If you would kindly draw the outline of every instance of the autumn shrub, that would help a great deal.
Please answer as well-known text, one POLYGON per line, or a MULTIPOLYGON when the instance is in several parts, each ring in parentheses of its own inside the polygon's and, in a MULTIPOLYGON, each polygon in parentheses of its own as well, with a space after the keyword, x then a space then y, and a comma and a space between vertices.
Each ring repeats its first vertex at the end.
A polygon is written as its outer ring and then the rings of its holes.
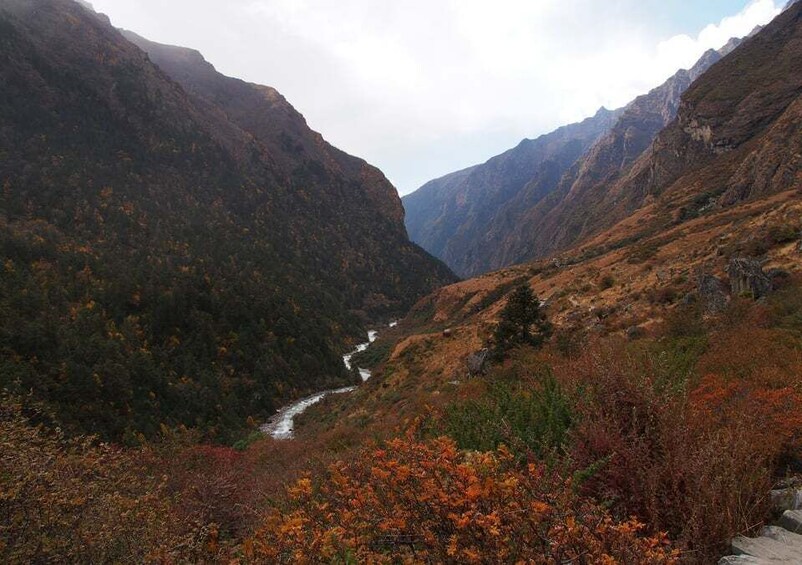
POLYGON ((190 432, 175 432, 166 437, 163 443, 154 447, 154 463, 158 464, 165 478, 163 494, 171 503, 171 508, 182 542, 179 547, 165 548, 162 554, 166 559, 178 562, 196 562, 220 560, 230 549, 253 531, 259 525, 264 511, 285 488, 304 473, 315 472, 321 473, 332 460, 326 441, 276 441, 266 437, 253 441, 244 449, 198 444, 196 434, 190 432))
POLYGON ((696 338, 705 336, 707 332, 704 322, 702 308, 698 303, 680 304, 666 314, 664 321, 664 333, 666 337, 673 338, 696 338))
POLYGON ((679 290, 673 286, 669 285, 647 291, 649 301, 653 304, 662 305, 670 305, 677 301, 679 297, 679 290))
MULTIPOLYGON (((585 485, 584 492, 609 502, 614 513, 637 516, 654 531, 666 531, 679 545, 687 562, 709 563, 721 555, 733 535, 752 532, 768 516, 768 495, 777 466, 790 449, 797 447, 802 427, 800 396, 791 387, 773 388, 744 376, 739 381, 713 375, 704 376, 698 386, 684 374, 671 375, 667 368, 659 351, 635 352, 624 344, 609 344, 592 347, 581 357, 556 368, 558 379, 575 379, 587 385, 585 401, 577 404, 577 424, 572 432, 571 455, 578 468, 604 462, 585 485)), ((707 350, 699 356, 694 373, 712 354, 707 350)))
POLYGON ((615 285, 616 281, 613 276, 608 274, 603 277, 599 283, 599 289, 603 291, 611 288, 615 285))
POLYGON ((664 536, 640 537, 642 525, 635 520, 615 521, 601 506, 576 494, 571 482, 537 465, 519 466, 511 453, 504 448, 486 453, 460 451, 452 440, 444 438, 423 442, 401 437, 378 449, 367 450, 348 462, 336 463, 321 479, 303 478, 288 489, 288 499, 267 516, 261 529, 240 548, 246 561, 280 563, 513 563, 674 563, 677 555, 669 549, 664 536))
POLYGON ((798 280, 794 280, 781 290, 770 297, 769 304, 769 309, 772 319, 773 325, 779 328, 787 330, 793 333, 797 338, 802 337, 802 283, 798 280))
POLYGON ((5 563, 89 563, 142 562, 154 559, 158 548, 171 548, 181 542, 174 537, 169 504, 165 497, 163 476, 148 473, 147 453, 124 452, 86 438, 66 439, 58 430, 50 431, 31 423, 18 401, 5 396, 0 399, 0 560, 5 563))
POLYGON ((203 527, 213 525, 214 536, 219 540, 225 540, 243 532, 247 528, 249 515, 247 508, 244 504, 243 488, 247 488, 249 470, 245 462, 244 454, 234 449, 220 446, 194 445, 175 451, 173 455, 176 459, 169 467, 168 491, 176 500, 176 511, 182 524, 197 524, 203 527))
POLYGON ((573 421, 573 411, 570 400, 550 373, 545 371, 540 377, 529 381, 506 382, 498 380, 490 384, 488 392, 480 398, 454 403, 446 408, 443 429, 446 435, 454 439, 460 448, 479 451, 493 451, 504 444, 520 455, 530 452, 540 457, 544 457, 562 449, 573 421))

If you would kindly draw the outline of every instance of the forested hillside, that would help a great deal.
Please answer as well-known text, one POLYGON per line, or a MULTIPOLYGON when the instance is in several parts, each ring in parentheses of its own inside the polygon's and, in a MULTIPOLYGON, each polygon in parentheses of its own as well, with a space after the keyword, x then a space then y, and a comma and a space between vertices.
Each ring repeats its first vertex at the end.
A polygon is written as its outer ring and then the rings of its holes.
POLYGON ((454 278, 449 271, 407 240, 399 198, 379 171, 324 144, 280 96, 264 88, 294 120, 290 125, 255 108, 253 120, 274 124, 274 139, 246 128, 247 108, 235 117, 179 85, 104 20, 69 0, 4 0, 0 5, 0 169, 3 272, 0 282, 1 386, 44 402, 66 429, 131 441, 156 433, 162 425, 199 427, 220 438, 244 428, 247 416, 262 417, 290 397, 348 379, 338 354, 348 339, 359 334, 367 320, 396 315, 426 292, 454 278), (307 156, 299 146, 302 135, 316 141, 326 152, 307 156), (280 157, 273 147, 282 142, 290 149, 280 157), (323 161, 334 154, 340 163, 323 161))

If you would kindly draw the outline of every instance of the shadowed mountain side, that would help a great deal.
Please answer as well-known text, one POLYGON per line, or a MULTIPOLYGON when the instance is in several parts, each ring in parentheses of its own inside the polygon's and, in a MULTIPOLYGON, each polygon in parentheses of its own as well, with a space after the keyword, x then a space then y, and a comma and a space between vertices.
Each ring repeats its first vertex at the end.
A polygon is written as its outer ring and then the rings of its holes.
POLYGON ((404 199, 407 215, 407 227, 412 239, 443 260, 459 274, 470 275, 485 271, 497 266, 498 252, 493 240, 495 234, 507 232, 513 228, 521 212, 534 205, 551 192, 565 171, 573 165, 614 123, 621 111, 609 111, 603 108, 595 116, 580 123, 567 126, 533 140, 524 140, 517 147, 491 159, 487 163, 432 181, 404 199))
POLYGON ((265 416, 286 399, 350 381, 339 356, 347 341, 361 334, 368 319, 396 316, 425 293, 455 278, 444 266, 407 240, 398 195, 378 170, 327 145, 275 91, 216 75, 198 54, 176 49, 187 60, 187 74, 211 89, 219 81, 221 99, 230 98, 228 106, 176 80, 100 16, 69 0, 3 0, 0 6, 0 242, 7 276, 0 279, 0 345, 4 361, 0 385, 45 402, 68 430, 97 433, 106 438, 130 440, 159 433, 162 424, 196 426, 219 438, 244 428, 248 415, 265 416))

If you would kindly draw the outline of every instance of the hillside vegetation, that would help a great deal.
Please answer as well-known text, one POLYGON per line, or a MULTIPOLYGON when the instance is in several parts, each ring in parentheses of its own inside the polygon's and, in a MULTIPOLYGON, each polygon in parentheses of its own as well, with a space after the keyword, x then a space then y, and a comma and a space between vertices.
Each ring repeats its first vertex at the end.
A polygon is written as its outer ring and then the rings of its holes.
POLYGON ((338 353, 372 320, 397 315, 424 294, 455 277, 442 265, 408 241, 403 224, 403 211, 394 189, 378 170, 327 145, 276 91, 223 78, 199 57, 194 61, 212 82, 243 89, 287 119, 269 132, 242 122, 264 116, 264 107, 246 107, 237 115, 174 81, 143 52, 100 17, 69 0, 4 0, 0 6, 0 188, 0 352, 0 387, 45 402, 66 430, 132 443, 157 435, 162 426, 199 427, 216 439, 229 440, 246 430, 248 417, 264 418, 289 399, 349 380, 338 353))

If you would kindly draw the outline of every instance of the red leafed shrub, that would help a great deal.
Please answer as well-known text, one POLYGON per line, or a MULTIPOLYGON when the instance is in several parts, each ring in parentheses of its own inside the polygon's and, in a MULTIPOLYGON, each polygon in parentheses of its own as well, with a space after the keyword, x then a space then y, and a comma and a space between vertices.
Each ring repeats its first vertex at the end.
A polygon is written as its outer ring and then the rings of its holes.
POLYGON ((677 555, 667 547, 665 536, 641 537, 642 525, 634 520, 618 522, 592 500, 575 495, 571 480, 566 480, 538 465, 520 466, 505 448, 490 453, 460 452, 449 438, 420 443, 409 438, 392 440, 383 448, 364 452, 350 462, 333 464, 321 481, 303 477, 290 488, 288 501, 269 515, 257 533, 241 548, 247 559, 259 562, 301 563, 324 562, 358 562, 381 563, 418 562, 457 563, 502 563, 523 560, 534 563, 590 562, 603 563, 675 563, 677 555))
POLYGON ((194 521, 200 523, 214 523, 217 527, 227 531, 237 530, 243 519, 238 510, 238 491, 243 469, 240 460, 242 455, 231 448, 207 446, 193 446, 178 452, 178 461, 171 470, 169 486, 173 492, 180 493, 177 503, 177 509, 186 521, 194 521))
POLYGON ((583 384, 581 401, 577 403, 578 423, 572 434, 571 455, 580 468, 598 464, 599 470, 585 485, 585 492, 612 503, 612 512, 636 516, 650 527, 650 531, 665 531, 679 544, 685 561, 707 563, 719 557, 732 536, 753 530, 764 522, 769 510, 768 493, 781 462, 802 446, 802 397, 793 387, 771 388, 779 382, 794 382, 794 374, 782 378, 766 368, 777 361, 758 357, 740 337, 712 335, 710 348, 697 365, 712 367, 715 359, 728 359, 718 347, 740 343, 747 351, 733 352, 732 357, 743 360, 737 378, 708 374, 695 388, 693 374, 667 379, 664 369, 668 362, 665 354, 642 356, 623 344, 595 345, 578 359, 565 364, 556 371, 559 378, 583 384))

